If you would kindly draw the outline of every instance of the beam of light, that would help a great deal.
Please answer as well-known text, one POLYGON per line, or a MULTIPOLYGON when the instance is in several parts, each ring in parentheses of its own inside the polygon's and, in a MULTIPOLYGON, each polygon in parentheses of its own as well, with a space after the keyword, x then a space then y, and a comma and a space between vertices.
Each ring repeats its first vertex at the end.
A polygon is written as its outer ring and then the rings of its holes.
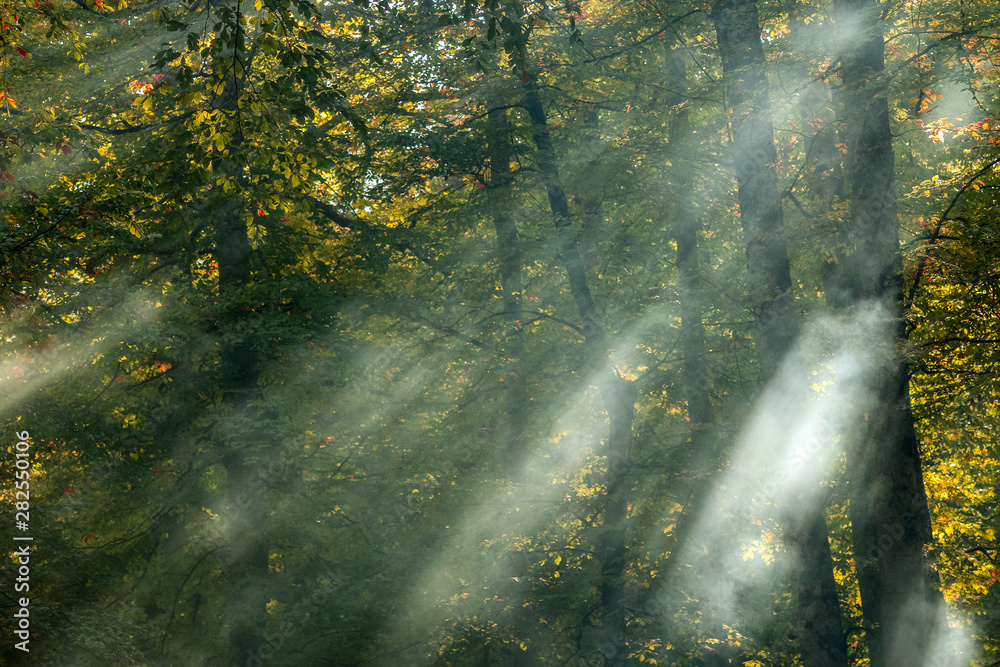
MULTIPOLYGON (((718 479, 705 507, 698 509, 690 538, 675 557, 692 573, 655 594, 661 612, 673 612, 683 599, 703 600, 724 626, 759 630, 772 623, 780 590, 797 564, 779 539, 781 526, 794 518, 821 512, 837 476, 835 468, 867 409, 881 409, 869 390, 868 374, 895 351, 890 325, 881 306, 865 305, 843 320, 825 315, 814 319, 807 325, 796 349, 790 352, 760 399, 754 413, 735 446, 729 466, 718 479)), ((964 641, 953 628, 935 639, 935 646, 953 646, 964 641)), ((953 663, 936 661, 928 657, 927 667, 953 663)), ((784 628, 789 641, 794 635, 794 625, 784 628)), ((948 628, 943 618, 939 627, 948 628)))
MULTIPOLYGON (((417 643, 433 653, 463 632, 463 621, 502 627, 533 594, 533 587, 554 591, 570 577, 585 577, 591 587, 598 582, 599 568, 591 543, 600 527, 570 526, 573 512, 594 512, 592 520, 599 520, 605 470, 603 439, 608 426, 603 403, 595 384, 610 370, 620 370, 648 363, 648 353, 637 344, 656 330, 663 331, 670 320, 670 305, 653 308, 621 338, 605 362, 606 366, 580 379, 557 400, 551 414, 535 417, 535 423, 549 421, 546 430, 534 441, 526 467, 528 483, 521 485, 483 480, 484 489, 474 504, 466 504, 440 519, 442 525, 424 528, 435 533, 430 548, 421 556, 414 554, 410 584, 393 618, 385 624, 384 651, 417 643), (553 565, 553 556, 535 538, 545 534, 552 543, 568 533, 580 538, 579 552, 559 552, 561 577, 538 565, 544 560, 553 565)), ((596 603, 598 599, 595 591, 592 600, 574 599, 569 604, 596 603)), ((445 471, 437 477, 449 477, 452 471, 445 471)), ((516 655, 523 648, 512 647, 516 655)))
MULTIPOLYGON (((87 324, 44 327, 55 338, 55 343, 48 347, 40 345, 11 354, 17 354, 0 360, 0 413, 9 415, 17 411, 24 402, 44 389, 62 381, 85 366, 91 365, 132 337, 146 332, 155 325, 145 304, 163 300, 164 296, 139 289, 130 293, 122 302, 115 305, 109 320, 99 322, 95 328, 87 324), (69 326, 76 327, 67 334, 69 326)), ((0 336, 11 324, 12 314, 0 323, 0 336)), ((18 344, 15 337, 7 345, 18 344)))

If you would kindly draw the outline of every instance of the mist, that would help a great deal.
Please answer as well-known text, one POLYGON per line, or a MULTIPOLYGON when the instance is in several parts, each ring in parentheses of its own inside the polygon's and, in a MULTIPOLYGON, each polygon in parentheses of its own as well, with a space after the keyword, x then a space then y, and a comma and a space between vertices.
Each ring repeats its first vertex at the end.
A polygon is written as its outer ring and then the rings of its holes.
POLYGON ((4 665, 373 665, 622 667, 643 663, 684 667, 986 667, 1000 660, 995 510, 1000 457, 990 435, 998 408, 997 297, 996 17, 990 6, 857 2, 568 3, 167 3, 58 2, 8 7, 0 75, 0 416, 7 434, 0 493, 10 518, 3 571, 4 665))

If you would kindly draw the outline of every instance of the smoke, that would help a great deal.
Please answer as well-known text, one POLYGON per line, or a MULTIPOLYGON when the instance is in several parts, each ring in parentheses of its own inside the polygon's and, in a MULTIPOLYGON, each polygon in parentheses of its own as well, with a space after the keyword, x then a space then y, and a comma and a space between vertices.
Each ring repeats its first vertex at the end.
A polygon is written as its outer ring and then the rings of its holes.
MULTIPOLYGON (((891 322, 884 308, 876 304, 863 304, 847 316, 819 315, 807 323, 795 349, 789 352, 733 447, 729 464, 714 482, 714 488, 703 508, 695 508, 694 526, 680 552, 670 556, 682 562, 687 575, 655 593, 653 607, 663 614, 692 599, 707 602, 708 616, 717 620, 716 631, 782 632, 789 643, 795 635, 793 619, 778 619, 776 603, 792 571, 799 566, 781 541, 782 528, 795 519, 824 511, 834 490, 843 484, 840 470, 846 449, 875 398, 869 392, 869 374, 895 353, 891 322)), ((935 638, 936 644, 954 647, 955 636, 935 638)))

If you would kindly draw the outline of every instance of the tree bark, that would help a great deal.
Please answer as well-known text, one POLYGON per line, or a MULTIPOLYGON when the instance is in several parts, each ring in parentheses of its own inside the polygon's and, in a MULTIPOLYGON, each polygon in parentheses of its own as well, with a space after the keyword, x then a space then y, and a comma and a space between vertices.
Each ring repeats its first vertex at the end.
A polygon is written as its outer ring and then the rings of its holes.
MULTIPOLYGON (((222 462, 227 474, 227 493, 231 511, 227 570, 226 575, 235 594, 224 618, 229 628, 228 643, 230 664, 243 664, 258 659, 265 632, 268 596, 265 582, 269 567, 269 549, 266 536, 265 476, 261 475, 261 432, 259 411, 251 406, 258 394, 259 362, 253 340, 248 337, 227 336, 223 339, 219 369, 224 404, 228 414, 219 437, 223 441, 222 462)), ((213 104, 221 111, 232 137, 227 146, 228 151, 212 178, 222 175, 235 184, 230 194, 218 186, 212 216, 215 239, 215 259, 218 265, 220 300, 234 303, 223 316, 224 325, 231 329, 249 314, 238 305, 238 293, 252 283, 251 246, 246 221, 246 206, 239 188, 239 177, 242 173, 240 158, 244 143, 239 105, 250 64, 237 10, 234 5, 225 20, 232 23, 234 34, 233 46, 219 60, 238 62, 243 66, 229 65, 224 76, 224 88, 213 104)))
POLYGON ((687 156, 690 125, 686 105, 686 64, 681 47, 666 48, 667 85, 668 89, 667 104, 671 111, 669 125, 668 148, 672 162, 675 199, 672 232, 677 248, 678 284, 681 303, 681 343, 686 403, 692 430, 691 440, 692 448, 700 451, 710 448, 712 426, 715 422, 710 400, 710 379, 705 354, 705 334, 699 294, 701 279, 697 240, 700 224, 694 209, 691 172, 693 165, 687 156))
MULTIPOLYGON (((842 220, 834 209, 834 204, 845 197, 844 171, 836 126, 837 109, 842 107, 839 91, 834 92, 828 82, 813 79, 808 72, 803 72, 798 104, 804 133, 805 177, 812 196, 809 205, 819 220, 825 254, 821 268, 824 297, 828 306, 836 312, 844 314, 857 303, 860 291, 849 229, 849 220, 842 220)), ((842 437, 847 457, 847 480, 850 497, 848 512, 854 545, 865 545, 874 540, 871 508, 867 507, 864 492, 871 484, 858 460, 859 450, 857 434, 864 430, 858 427, 857 418, 852 418, 852 427, 842 437)), ((868 657, 871 667, 885 667, 881 642, 878 572, 873 561, 856 552, 854 561, 859 588, 868 657)), ((825 39, 821 37, 828 28, 815 26, 810 30, 798 16, 790 23, 792 42, 795 48, 804 48, 808 45, 822 53, 825 49, 825 39)), ((792 16, 796 15, 797 0, 791 0, 792 16)))
MULTIPOLYGON (((695 210, 691 175, 694 165, 688 154, 691 131, 686 103, 687 85, 686 64, 683 47, 676 45, 665 49, 666 86, 668 90, 666 102, 670 111, 667 147, 671 163, 671 192, 673 215, 671 231, 677 250, 678 290, 680 299, 682 372, 690 431, 686 468, 699 477, 695 485, 685 515, 675 528, 676 541, 673 549, 671 574, 677 574, 681 565, 679 556, 688 544, 694 520, 706 505, 715 489, 711 472, 716 469, 720 452, 714 434, 715 418, 710 399, 710 375, 705 353, 705 333, 702 308, 699 296, 702 279, 698 248, 698 234, 701 225, 695 210)), ((714 609, 710 609, 706 617, 706 634, 722 641, 704 656, 706 667, 721 667, 728 664, 731 650, 726 640, 728 634, 714 609)), ((722 562, 713 554, 709 554, 707 561, 711 563, 722 562)))
POLYGON ((581 113, 584 133, 581 143, 583 149, 581 158, 585 165, 582 175, 574 185, 577 194, 574 199, 577 204, 582 224, 582 236, 580 243, 585 270, 594 271, 599 263, 601 243, 607 236, 604 214, 605 182, 602 177, 601 158, 604 148, 599 132, 599 112, 596 106, 590 106, 581 113))
POLYGON ((882 8, 872 0, 834 0, 837 30, 842 34, 841 78, 844 90, 848 153, 845 173, 850 192, 850 220, 861 300, 877 307, 893 341, 893 352, 873 369, 868 389, 874 400, 867 410, 867 439, 851 461, 853 466, 851 503, 858 506, 853 515, 856 556, 866 571, 877 570, 879 600, 864 610, 876 626, 870 637, 870 649, 881 650, 884 667, 921 664, 937 631, 939 597, 934 576, 924 554, 924 545, 932 541, 930 518, 921 469, 920 454, 910 406, 908 364, 900 350, 905 343, 902 265, 894 174, 894 160, 885 75, 882 8))
POLYGON ((597 384, 608 416, 609 430, 605 444, 607 460, 606 489, 603 523, 597 539, 596 555, 601 570, 597 587, 600 597, 597 624, 597 644, 606 667, 618 667, 626 664, 628 653, 626 641, 625 576, 628 478, 635 398, 635 391, 631 383, 617 376, 609 366, 607 340, 590 291, 566 196, 561 183, 556 156, 536 81, 530 80, 524 84, 525 96, 523 104, 533 124, 533 135, 539 172, 546 190, 558 237, 559 256, 565 267, 572 297, 577 306, 587 344, 597 368, 597 384))
POLYGON ((511 146, 506 110, 491 102, 488 117, 490 174, 487 186, 490 206, 497 237, 505 326, 503 353, 505 357, 504 385, 507 396, 508 433, 506 458, 508 479, 517 484, 526 483, 528 457, 527 446, 528 401, 527 380, 522 361, 523 348, 522 263, 517 228, 511 211, 512 183, 510 166, 511 146))
MULTIPOLYGON (((486 191, 497 237, 497 251, 503 300, 505 331, 502 351, 504 368, 503 379, 506 396, 507 427, 506 468, 507 479, 515 485, 528 484, 530 455, 527 434, 529 403, 526 368, 522 358, 524 348, 522 263, 518 233, 512 210, 511 135, 506 111, 496 99, 490 99, 487 120, 489 164, 490 168, 486 191)), ((530 642, 522 653, 516 646, 522 638, 530 637, 538 621, 530 617, 524 602, 531 590, 521 552, 510 553, 511 578, 516 584, 509 597, 515 646, 500 660, 513 667, 536 660, 534 649, 530 642)))
MULTIPOLYGON (((773 378, 784 355, 794 347, 799 330, 793 306, 790 271, 786 243, 782 237, 783 213, 775 165, 777 161, 763 52, 756 3, 737 0, 718 0, 712 8, 731 113, 740 216, 744 231, 751 301, 755 307, 756 345, 763 383, 773 378)), ((807 502, 803 508, 786 508, 783 513, 784 538, 793 559, 792 589, 799 648, 804 664, 811 666, 847 667, 847 647, 842 625, 823 506, 811 507, 807 502)))
MULTIPOLYGON (((227 474, 228 501, 232 510, 230 520, 228 578, 237 593, 229 604, 229 655, 231 663, 242 664, 260 647, 265 628, 267 597, 262 582, 268 571, 268 548, 265 535, 266 517, 264 490, 259 483, 258 464, 249 462, 247 449, 257 435, 253 427, 231 430, 228 424, 254 423, 258 418, 249 404, 257 393, 258 361, 251 340, 223 340, 220 369, 223 391, 223 403, 229 411, 226 429, 222 462, 227 474)), ((216 238, 216 259, 219 269, 220 298, 227 299, 253 279, 250 264, 250 244, 243 216, 243 208, 238 201, 231 201, 218 208, 213 216, 216 238)), ((225 324, 230 327, 245 315, 234 308, 225 316, 225 324)))

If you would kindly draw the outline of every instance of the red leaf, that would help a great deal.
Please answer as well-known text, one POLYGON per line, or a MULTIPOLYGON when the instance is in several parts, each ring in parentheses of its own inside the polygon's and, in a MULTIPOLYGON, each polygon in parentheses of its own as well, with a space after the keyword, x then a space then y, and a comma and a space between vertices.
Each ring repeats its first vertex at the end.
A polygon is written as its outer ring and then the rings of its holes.
POLYGON ((27 57, 27 52, 22 48, 18 47, 17 50, 22 56, 27 57))

